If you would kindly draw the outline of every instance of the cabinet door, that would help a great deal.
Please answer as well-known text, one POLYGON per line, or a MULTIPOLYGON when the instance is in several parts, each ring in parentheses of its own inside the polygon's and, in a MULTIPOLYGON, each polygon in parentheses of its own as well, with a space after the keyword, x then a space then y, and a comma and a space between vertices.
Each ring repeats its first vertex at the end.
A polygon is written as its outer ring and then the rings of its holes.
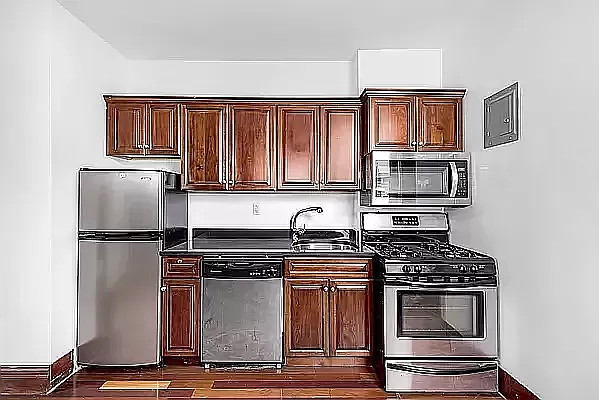
POLYGON ((321 121, 320 182, 320 189, 359 189, 359 167, 360 163, 359 150, 359 118, 360 106, 346 108, 330 107, 321 107, 321 121))
POLYGON ((109 103, 107 107, 107 126, 108 130, 107 143, 107 155, 112 156, 138 156, 144 154, 144 137, 146 113, 146 106, 144 103, 122 102, 116 103, 109 103))
POLYGON ((278 189, 318 189, 319 185, 318 178, 318 106, 286 106, 278 108, 279 143, 278 172, 278 189))
POLYGON ((199 343, 199 315, 200 293, 200 281, 196 279, 164 279, 163 284, 162 309, 162 340, 163 356, 199 356, 200 352, 199 343))
POLYGON ((183 187, 188 189, 211 190, 224 190, 226 186, 225 181, 225 159, 226 105, 198 104, 185 104, 182 108, 183 122, 183 141, 184 145, 182 161, 183 187))
POLYGON ((285 353, 286 357, 303 356, 328 356, 329 317, 328 279, 285 279, 285 289, 284 308, 285 324, 284 328, 285 334, 285 353))
POLYGON ((363 357, 371 355, 371 340, 372 308, 372 280, 348 280, 330 279, 331 310, 330 315, 330 356, 348 356, 363 357))
POLYGON ((463 145, 461 116, 462 114, 462 100, 459 98, 434 98, 420 97, 418 101, 418 151, 462 151, 463 145))
POLYGON ((177 103, 150 103, 148 106, 148 119, 149 127, 148 127, 145 141, 146 155, 179 156, 179 107, 177 103))
POLYGON ((369 104, 369 122, 370 150, 378 149, 385 150, 404 150, 413 151, 416 149, 415 136, 415 98, 411 96, 403 97, 381 98, 370 99, 369 104))
POLYGON ((269 105, 244 104, 229 105, 229 189, 238 190, 267 190, 275 188, 274 180, 275 176, 274 115, 274 107, 269 105))

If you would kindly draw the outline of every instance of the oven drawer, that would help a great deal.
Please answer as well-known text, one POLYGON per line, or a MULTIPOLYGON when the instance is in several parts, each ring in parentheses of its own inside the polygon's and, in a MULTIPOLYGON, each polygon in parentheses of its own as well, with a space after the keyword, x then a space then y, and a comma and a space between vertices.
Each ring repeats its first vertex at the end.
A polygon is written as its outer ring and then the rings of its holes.
POLYGON ((459 361, 415 361, 395 360, 385 362, 386 378, 386 390, 392 392, 449 392, 458 393, 475 392, 479 393, 498 392, 498 364, 494 361, 485 362, 459 361))

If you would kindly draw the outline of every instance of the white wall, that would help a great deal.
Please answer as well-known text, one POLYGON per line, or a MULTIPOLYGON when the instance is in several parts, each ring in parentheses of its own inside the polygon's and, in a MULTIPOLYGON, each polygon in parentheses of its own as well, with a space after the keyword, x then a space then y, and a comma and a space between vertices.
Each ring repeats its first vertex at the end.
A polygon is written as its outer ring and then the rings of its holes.
POLYGON ((180 168, 178 162, 143 161, 125 161, 105 157, 105 105, 102 97, 103 93, 115 93, 126 92, 129 81, 129 62, 77 19, 56 2, 52 0, 51 107, 52 125, 51 161, 52 167, 51 192, 52 202, 52 264, 51 361, 54 361, 75 347, 77 247, 77 171, 81 166, 104 168, 159 168, 176 171, 180 168))
POLYGON ((130 61, 131 77, 128 89, 130 93, 145 94, 219 96, 356 96, 355 67, 351 62, 267 62, 196 62, 174 61, 130 61))
POLYGON ((594 210, 599 201, 596 151, 599 141, 593 117, 596 113, 599 63, 597 54, 599 10, 595 1, 576 1, 524 2, 513 0, 486 7, 478 19, 471 22, 472 36, 444 48, 444 84, 465 86, 469 89, 466 105, 466 146, 472 151, 476 165, 477 188, 475 202, 472 207, 452 213, 453 241, 490 253, 497 258, 500 277, 500 362, 505 369, 545 400, 581 400, 599 398, 599 389, 595 383, 599 345, 596 333, 599 328, 595 282, 599 279, 596 246, 598 217, 594 210), (515 81, 520 81, 522 94, 521 141, 484 151, 482 144, 483 97, 515 81))
POLYGON ((0 365, 48 363, 49 350, 50 250, 50 138, 49 39, 47 35, 50 0, 23 0, 18 2, 3 2, 0 14, 0 47, 2 54, 0 61, 0 132, 2 136, 3 150, 0 159, 1 183, 0 196, 0 247, 2 255, 0 266, 0 365))
POLYGON ((188 195, 189 205, 189 226, 193 228, 201 227, 208 228, 267 228, 288 229, 292 214, 303 207, 314 206, 323 206, 323 213, 309 213, 301 215, 297 221, 299 227, 305 223, 308 228, 353 228, 357 226, 355 219, 355 195, 350 193, 288 194, 290 193, 264 194, 239 193, 231 194, 207 193, 192 193, 188 195), (253 215, 253 204, 259 205, 260 215, 253 215))

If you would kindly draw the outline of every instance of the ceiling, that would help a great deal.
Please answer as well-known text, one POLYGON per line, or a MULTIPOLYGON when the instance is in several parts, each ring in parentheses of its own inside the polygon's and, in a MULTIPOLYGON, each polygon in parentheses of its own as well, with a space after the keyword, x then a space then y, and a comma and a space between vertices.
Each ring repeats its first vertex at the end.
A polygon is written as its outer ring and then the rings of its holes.
POLYGON ((407 47, 408 40, 433 28, 451 30, 460 25, 460 6, 471 5, 478 0, 246 0, 57 0, 70 12, 125 56, 130 59, 178 59, 199 61, 236 60, 350 60, 358 49, 400 48, 407 47))

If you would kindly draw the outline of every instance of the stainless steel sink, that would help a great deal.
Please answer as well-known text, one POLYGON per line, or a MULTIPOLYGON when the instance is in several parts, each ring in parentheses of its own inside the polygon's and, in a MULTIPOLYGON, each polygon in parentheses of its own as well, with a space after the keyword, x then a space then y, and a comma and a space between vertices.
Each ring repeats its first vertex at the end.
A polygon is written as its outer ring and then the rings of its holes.
POLYGON ((302 243, 296 243, 292 245, 292 251, 305 252, 353 252, 357 251, 357 246, 347 243, 318 242, 306 242, 302 243))

